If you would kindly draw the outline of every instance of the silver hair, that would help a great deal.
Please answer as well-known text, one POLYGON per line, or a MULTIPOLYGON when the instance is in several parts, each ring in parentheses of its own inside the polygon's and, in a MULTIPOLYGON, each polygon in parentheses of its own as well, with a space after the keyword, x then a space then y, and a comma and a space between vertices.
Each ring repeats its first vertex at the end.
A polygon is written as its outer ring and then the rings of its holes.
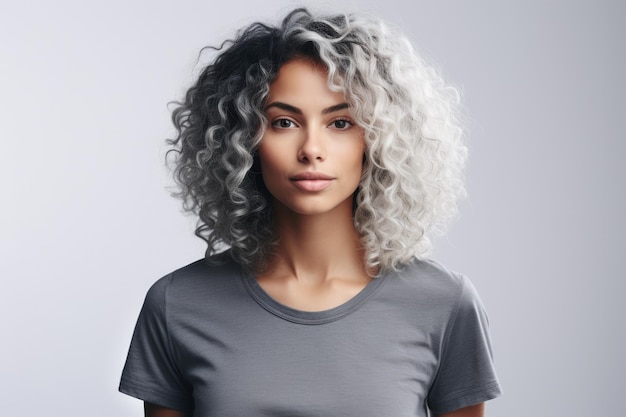
POLYGON ((236 38, 215 49, 217 54, 213 62, 205 67, 198 79, 175 109, 172 118, 177 131, 177 137, 169 141, 175 156, 175 177, 180 188, 177 195, 183 199, 185 209, 200 216, 196 234, 208 243, 207 258, 225 245, 230 247, 232 256, 250 269, 261 269, 276 242, 272 227, 270 196, 262 181, 256 151, 267 123, 263 111, 271 82, 275 79, 282 64, 296 57, 305 57, 321 64, 328 70, 329 87, 344 94, 359 125, 364 129, 367 146, 361 183, 355 198, 354 223, 362 238, 366 266, 372 270, 396 268, 414 257, 423 258, 430 254, 432 234, 442 234, 457 212, 457 200, 465 194, 463 174, 467 151, 463 141, 465 132, 458 90, 444 82, 438 71, 417 54, 409 40, 377 18, 351 15, 315 16, 305 9, 295 9, 276 27, 255 23, 239 32, 236 38))

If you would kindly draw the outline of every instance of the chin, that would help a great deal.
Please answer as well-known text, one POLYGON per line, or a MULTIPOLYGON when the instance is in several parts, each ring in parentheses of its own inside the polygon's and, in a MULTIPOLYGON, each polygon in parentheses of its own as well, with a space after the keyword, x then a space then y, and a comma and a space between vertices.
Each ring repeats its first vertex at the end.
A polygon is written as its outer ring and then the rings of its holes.
POLYGON ((276 201, 275 204, 277 204, 281 207, 280 211, 284 211, 293 213, 304 216, 308 216, 332 214, 334 212, 340 212, 345 205, 348 208, 350 213, 352 212, 352 197, 339 203, 327 201, 311 201, 313 199, 307 199, 310 201, 289 202, 286 205, 285 202, 276 201))

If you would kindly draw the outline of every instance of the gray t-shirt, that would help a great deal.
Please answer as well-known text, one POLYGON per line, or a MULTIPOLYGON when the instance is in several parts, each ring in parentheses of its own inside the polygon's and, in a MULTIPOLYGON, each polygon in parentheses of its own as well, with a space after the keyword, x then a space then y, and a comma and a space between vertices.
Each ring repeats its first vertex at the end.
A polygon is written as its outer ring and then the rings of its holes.
POLYGON ((428 412, 443 413, 491 399, 499 395, 500 389, 493 367, 486 314, 472 285, 466 278, 447 270, 435 262, 414 260, 400 271, 376 277, 355 297, 341 306, 321 312, 304 312, 282 305, 265 293, 255 280, 225 254, 225 263, 215 266, 201 260, 165 276, 154 284, 148 293, 137 323, 119 388, 124 393, 161 406, 185 411, 193 417, 229 416, 348 417, 426 417, 428 412))

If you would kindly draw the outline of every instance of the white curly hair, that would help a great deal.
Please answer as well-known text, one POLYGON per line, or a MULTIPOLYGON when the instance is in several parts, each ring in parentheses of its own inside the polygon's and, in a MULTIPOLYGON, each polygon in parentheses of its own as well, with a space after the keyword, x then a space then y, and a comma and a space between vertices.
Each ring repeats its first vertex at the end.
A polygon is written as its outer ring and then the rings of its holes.
POLYGON ((208 242, 207 258, 225 245, 230 246, 232 256, 248 268, 260 269, 276 241, 272 230, 270 197, 262 182, 255 154, 267 122, 263 113, 271 82, 275 79, 282 64, 297 57, 305 57, 321 64, 328 70, 329 88, 342 92, 350 103, 353 116, 364 131, 367 146, 361 183, 355 198, 354 221, 366 253, 364 261, 369 270, 395 269, 415 258, 426 258, 431 250, 433 234, 443 234, 451 220, 457 215, 457 201, 465 194, 463 171, 467 155, 464 137, 463 113, 458 90, 444 81, 437 70, 417 53, 409 40, 378 18, 354 15, 316 16, 302 8, 291 11, 277 27, 256 22, 238 33, 237 37, 218 48, 215 60, 205 68, 173 113, 173 120, 179 134, 170 142, 175 155, 175 174, 186 209, 198 214, 200 219, 196 234, 208 242))

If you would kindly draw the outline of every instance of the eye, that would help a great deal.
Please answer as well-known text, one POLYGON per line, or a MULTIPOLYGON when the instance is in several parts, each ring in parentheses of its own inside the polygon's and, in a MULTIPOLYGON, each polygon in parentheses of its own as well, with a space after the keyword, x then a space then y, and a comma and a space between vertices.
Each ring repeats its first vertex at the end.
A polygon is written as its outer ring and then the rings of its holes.
POLYGON ((350 120, 341 118, 333 121, 330 125, 332 127, 339 130, 344 130, 348 129, 353 126, 353 124, 350 120))
POLYGON ((287 129, 297 127, 297 125, 292 120, 284 118, 280 118, 275 120, 271 122, 271 126, 275 128, 282 129, 287 129))

